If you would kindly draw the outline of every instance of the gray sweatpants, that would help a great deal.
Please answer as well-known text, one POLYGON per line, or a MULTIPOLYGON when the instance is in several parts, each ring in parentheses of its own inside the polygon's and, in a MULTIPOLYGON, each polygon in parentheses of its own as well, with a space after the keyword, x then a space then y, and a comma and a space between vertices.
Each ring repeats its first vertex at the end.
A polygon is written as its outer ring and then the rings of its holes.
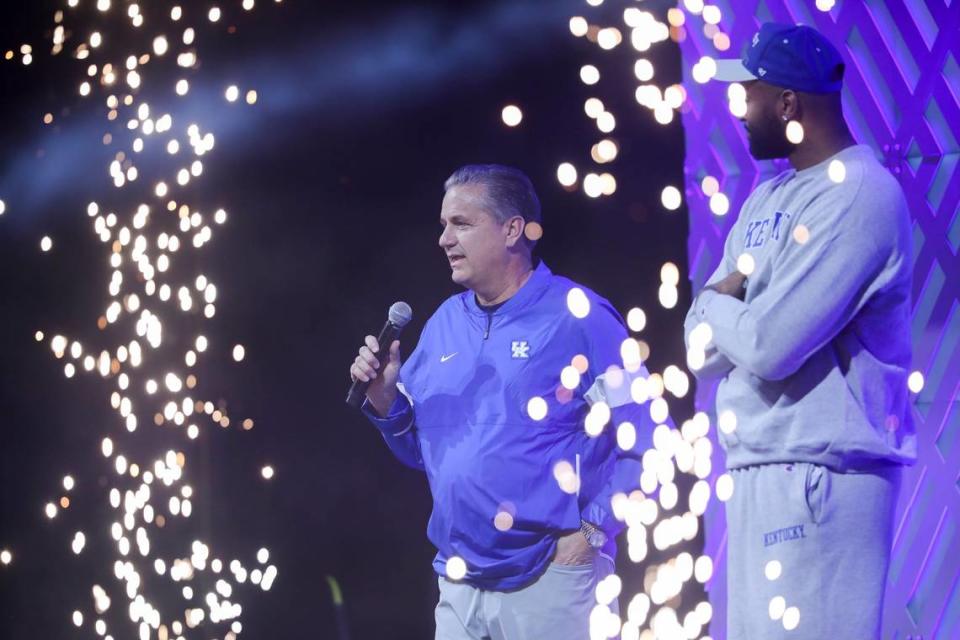
POLYGON ((826 638, 865 640, 879 639, 895 509, 900 480, 901 467, 893 466, 871 473, 840 473, 809 463, 759 465, 730 471, 735 485, 727 507, 728 545, 728 640, 819 640, 826 638))
MULTIPOLYGON (((592 564, 577 566, 550 564, 543 575, 534 583, 517 591, 503 592, 482 590, 464 583, 453 582, 439 576, 440 597, 435 612, 437 640, 589 640, 589 616, 596 603, 595 588, 598 582, 614 571, 614 562, 605 555, 595 554, 592 564)), ((618 613, 616 602, 611 605, 611 610, 618 613)))

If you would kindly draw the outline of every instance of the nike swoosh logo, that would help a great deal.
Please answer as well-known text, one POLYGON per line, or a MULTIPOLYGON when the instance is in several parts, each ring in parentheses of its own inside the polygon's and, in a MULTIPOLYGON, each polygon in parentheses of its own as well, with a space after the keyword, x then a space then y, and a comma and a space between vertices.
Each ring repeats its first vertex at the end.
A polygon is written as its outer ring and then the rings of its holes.
POLYGON ((449 360, 455 356, 458 355, 458 351, 448 355, 442 355, 440 360, 441 364, 449 360))

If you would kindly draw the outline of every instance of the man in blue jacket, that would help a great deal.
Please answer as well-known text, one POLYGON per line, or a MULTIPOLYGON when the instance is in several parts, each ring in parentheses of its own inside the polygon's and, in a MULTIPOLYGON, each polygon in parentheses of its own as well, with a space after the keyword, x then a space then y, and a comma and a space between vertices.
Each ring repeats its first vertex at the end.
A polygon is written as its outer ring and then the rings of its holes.
POLYGON ((437 639, 587 639, 590 626, 616 626, 617 601, 596 603, 596 583, 613 572, 614 537, 624 526, 613 514, 611 498, 636 490, 641 469, 640 459, 654 427, 648 410, 631 398, 631 380, 647 375, 639 361, 623 361, 620 348, 628 337, 620 316, 605 299, 535 263, 532 254, 541 215, 539 202, 529 179, 518 170, 498 165, 470 165, 457 170, 445 183, 439 244, 449 260, 453 281, 468 289, 446 300, 427 322, 414 352, 401 364, 398 340, 384 353, 371 335, 349 370, 354 380, 371 381, 363 410, 401 462, 425 471, 435 503, 427 532, 438 551, 434 564, 441 596, 436 610, 437 639))

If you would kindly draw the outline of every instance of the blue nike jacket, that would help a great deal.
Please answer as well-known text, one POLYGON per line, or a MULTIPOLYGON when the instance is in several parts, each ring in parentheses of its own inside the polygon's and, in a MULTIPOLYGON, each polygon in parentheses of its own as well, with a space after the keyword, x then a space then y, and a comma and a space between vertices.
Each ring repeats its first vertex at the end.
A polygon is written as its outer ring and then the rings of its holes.
POLYGON ((642 367, 630 374, 622 369, 621 345, 627 334, 621 317, 605 299, 563 277, 556 276, 541 262, 521 289, 491 314, 478 305, 471 290, 448 298, 427 322, 415 349, 401 367, 398 396, 388 415, 381 419, 366 402, 363 411, 380 430, 393 453, 405 464, 426 472, 434 503, 427 534, 438 550, 433 569, 443 576, 448 558, 459 556, 467 564, 466 583, 488 590, 511 590, 530 584, 542 574, 554 554, 557 537, 580 528, 581 519, 596 524, 612 539, 624 527, 612 514, 611 499, 618 492, 628 493, 638 487, 642 454, 650 445, 654 425, 647 407, 629 401, 630 377, 647 375, 642 367), (611 419, 597 437, 587 435, 583 422, 593 402, 603 401, 611 407, 611 419), (571 394, 560 385, 560 373, 578 355, 587 357, 588 368, 571 394), (624 421, 632 422, 637 432, 637 444, 627 452, 617 447, 616 427, 624 421), (567 295, 574 287, 582 290, 590 304, 586 317, 576 318, 568 308, 567 295), (579 472, 579 483, 562 488, 553 471, 558 463, 579 472), (548 410, 539 421, 528 413, 529 400, 542 397, 548 410))

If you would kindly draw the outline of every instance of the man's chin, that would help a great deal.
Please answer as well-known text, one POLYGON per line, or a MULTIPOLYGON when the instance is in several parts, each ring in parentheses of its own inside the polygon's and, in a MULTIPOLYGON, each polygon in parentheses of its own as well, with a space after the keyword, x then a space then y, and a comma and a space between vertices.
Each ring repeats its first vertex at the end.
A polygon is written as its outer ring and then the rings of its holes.
POLYGON ((451 274, 451 280, 455 283, 462 286, 466 287, 468 278, 462 271, 456 268, 453 268, 451 274))
POLYGON ((754 143, 753 140, 748 138, 749 144, 749 151, 752 157, 756 160, 771 160, 789 157, 789 156, 793 149, 773 149, 767 146, 760 146, 754 143))

